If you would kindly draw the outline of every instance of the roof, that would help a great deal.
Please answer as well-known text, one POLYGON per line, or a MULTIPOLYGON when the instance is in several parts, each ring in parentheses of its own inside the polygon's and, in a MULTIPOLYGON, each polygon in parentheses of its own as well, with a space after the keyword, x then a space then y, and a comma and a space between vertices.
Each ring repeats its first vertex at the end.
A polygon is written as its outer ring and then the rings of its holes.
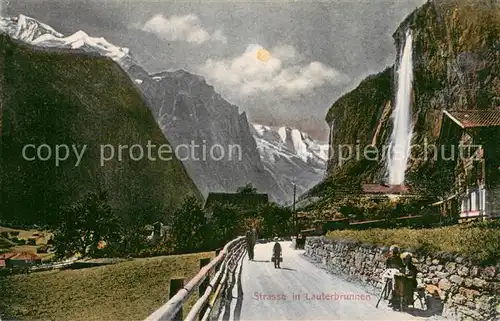
POLYGON ((23 253, 18 253, 14 256, 9 258, 11 260, 40 260, 41 258, 41 257, 34 253, 33 253, 21 252, 23 253))
POLYGON ((493 127, 500 126, 500 109, 494 109, 492 110, 478 110, 456 111, 444 111, 444 114, 448 116, 452 120, 456 123, 462 128, 485 127, 493 127))
POLYGON ((332 219, 328 220, 316 220, 315 223, 331 223, 342 222, 349 221, 349 218, 345 217, 345 218, 332 219))
POLYGON ((372 223, 379 222, 383 222, 387 220, 385 219, 379 219, 377 220, 360 221, 356 222, 352 222, 348 225, 358 225, 372 223))
POLYGON ((6 260, 11 258, 12 257, 16 256, 19 253, 11 253, 13 252, 9 253, 0 254, 0 260, 6 260))
POLYGON ((209 193, 205 203, 205 207, 212 205, 217 202, 222 203, 228 203, 236 205, 242 205, 253 206, 269 202, 268 194, 252 193, 209 193))
POLYGON ((408 188, 406 186, 402 185, 393 185, 371 184, 365 184, 361 187, 363 188, 363 193, 368 194, 403 194, 408 192, 408 188))

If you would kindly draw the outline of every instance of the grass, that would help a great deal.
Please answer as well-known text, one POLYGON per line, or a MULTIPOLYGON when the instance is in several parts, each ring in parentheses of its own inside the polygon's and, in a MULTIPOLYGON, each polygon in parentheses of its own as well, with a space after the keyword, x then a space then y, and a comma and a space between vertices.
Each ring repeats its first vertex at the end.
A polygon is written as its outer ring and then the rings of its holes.
MULTIPOLYGON (((173 256, 168 256, 139 259, 109 265, 76 270, 52 271, 42 272, 25 275, 17 275, 0 278, 0 287, 7 289, 0 291, 0 311, 4 311, 7 316, 14 318, 37 320, 43 319, 58 320, 140 320, 144 319, 168 300, 169 294, 170 279, 184 278, 186 284, 199 270, 199 260, 203 258, 211 258, 215 256, 214 252, 201 253, 173 256)), ((197 298, 196 294, 184 309, 185 317, 189 308, 197 298)))
POLYGON ((494 264, 498 262, 500 258, 500 229, 492 227, 488 227, 476 225, 455 225, 455 226, 425 229, 410 229, 406 228, 394 229, 343 230, 331 231, 325 236, 330 239, 341 240, 348 240, 366 244, 372 244, 382 246, 389 246, 393 244, 397 244, 403 248, 411 248, 414 252, 423 254, 438 253, 446 253, 457 254, 469 259, 478 264, 494 264))

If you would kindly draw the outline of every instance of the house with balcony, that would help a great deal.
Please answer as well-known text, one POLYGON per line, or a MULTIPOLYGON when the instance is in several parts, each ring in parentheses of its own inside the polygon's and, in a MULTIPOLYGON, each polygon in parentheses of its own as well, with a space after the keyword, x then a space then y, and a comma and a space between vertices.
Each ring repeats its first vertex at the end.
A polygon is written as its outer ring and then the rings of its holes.
POLYGON ((492 110, 474 110, 460 111, 444 110, 441 123, 440 134, 441 155, 445 161, 451 161, 455 162, 457 177, 457 187, 463 192, 461 196, 460 221, 467 221, 473 219, 486 219, 500 217, 500 109, 492 110))

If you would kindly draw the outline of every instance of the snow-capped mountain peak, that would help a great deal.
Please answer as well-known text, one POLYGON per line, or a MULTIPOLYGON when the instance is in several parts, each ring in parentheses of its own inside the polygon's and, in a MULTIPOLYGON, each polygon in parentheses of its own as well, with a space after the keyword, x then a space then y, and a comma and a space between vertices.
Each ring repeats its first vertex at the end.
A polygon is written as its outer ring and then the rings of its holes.
POLYGON ((81 30, 76 32, 72 35, 66 37, 49 26, 33 18, 21 14, 17 17, 12 18, 0 17, 0 32, 4 32, 13 38, 36 46, 76 49, 92 52, 96 52, 113 60, 118 61, 129 55, 129 49, 116 46, 110 43, 101 37, 91 37, 81 30))
POLYGON ((307 134, 299 130, 288 127, 274 127, 257 124, 252 124, 251 128, 260 154, 261 159, 267 172, 271 174, 278 183, 279 186, 286 195, 292 195, 293 184, 297 185, 297 189, 299 194, 304 192, 319 182, 323 177, 325 172, 328 155, 328 145, 314 140, 307 134))
POLYGON ((256 139, 262 139, 276 146, 281 151, 285 151, 296 157, 301 159, 306 162, 311 161, 316 161, 322 163, 326 162, 328 155, 328 145, 314 140, 306 133, 300 131, 300 130, 287 127, 271 128, 273 127, 257 124, 252 124, 254 131, 254 135, 256 139))
POLYGON ((63 35, 55 30, 51 27, 32 18, 26 16, 22 14, 16 17, 0 17, 0 30, 6 33, 13 38, 30 43, 30 42, 44 34, 51 34, 58 37, 63 37, 63 35))

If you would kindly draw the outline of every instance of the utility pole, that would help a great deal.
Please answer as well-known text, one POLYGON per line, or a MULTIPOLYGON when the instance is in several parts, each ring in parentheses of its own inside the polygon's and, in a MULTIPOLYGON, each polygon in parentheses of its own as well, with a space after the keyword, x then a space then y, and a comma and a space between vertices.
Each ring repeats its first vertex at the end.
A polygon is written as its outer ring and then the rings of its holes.
POLYGON ((296 196, 296 185, 294 182, 293 189, 293 203, 292 212, 294 219, 294 228, 296 236, 298 235, 297 222, 297 215, 295 210, 296 196))

